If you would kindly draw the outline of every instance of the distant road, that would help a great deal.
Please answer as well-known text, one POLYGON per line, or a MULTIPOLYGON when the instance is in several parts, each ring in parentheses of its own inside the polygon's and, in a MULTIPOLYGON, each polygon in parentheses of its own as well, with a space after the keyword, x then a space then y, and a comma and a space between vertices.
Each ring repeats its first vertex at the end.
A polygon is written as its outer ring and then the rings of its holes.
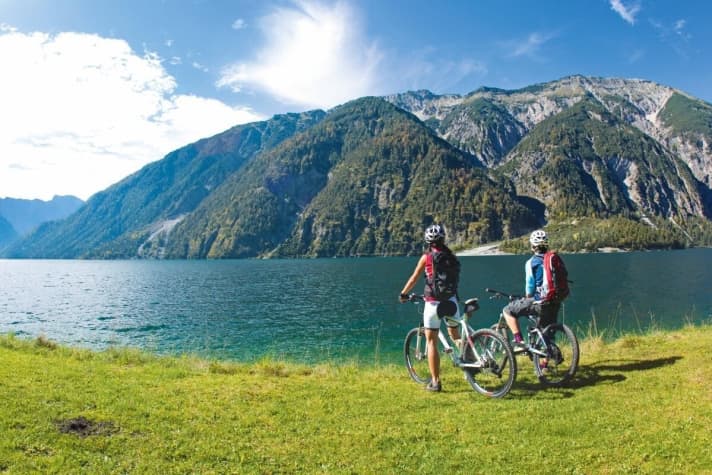
POLYGON ((511 253, 507 253, 499 250, 500 241, 495 243, 491 243, 470 249, 459 251, 456 254, 459 256, 473 256, 496 255, 511 255, 511 253))

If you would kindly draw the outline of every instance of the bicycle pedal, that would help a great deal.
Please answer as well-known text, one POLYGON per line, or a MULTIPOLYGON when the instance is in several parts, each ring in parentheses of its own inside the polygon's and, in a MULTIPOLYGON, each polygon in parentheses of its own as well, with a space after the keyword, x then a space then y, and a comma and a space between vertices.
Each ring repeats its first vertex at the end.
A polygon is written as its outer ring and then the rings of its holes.
POLYGON ((523 344, 519 345, 515 344, 512 348, 512 352, 515 354, 520 354, 525 353, 529 351, 529 346, 523 344))

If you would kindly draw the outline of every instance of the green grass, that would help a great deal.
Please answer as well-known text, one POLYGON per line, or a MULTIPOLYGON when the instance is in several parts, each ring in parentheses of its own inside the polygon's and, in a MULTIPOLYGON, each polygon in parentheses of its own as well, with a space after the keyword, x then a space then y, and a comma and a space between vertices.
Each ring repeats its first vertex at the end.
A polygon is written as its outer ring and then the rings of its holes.
POLYGON ((578 374, 570 388, 544 389, 534 378, 530 361, 520 358, 520 375, 512 392, 505 399, 489 400, 471 390, 458 370, 443 363, 443 393, 429 394, 411 381, 402 366, 317 365, 309 366, 265 360, 250 365, 190 358, 169 358, 123 349, 94 352, 57 346, 45 338, 27 342, 10 336, 0 338, 0 473, 377 473, 712 473, 712 414, 712 325, 689 326, 681 330, 624 336, 610 343, 595 334, 582 341, 582 358, 578 374), (91 434, 74 433, 67 422, 81 417, 96 424, 91 434))

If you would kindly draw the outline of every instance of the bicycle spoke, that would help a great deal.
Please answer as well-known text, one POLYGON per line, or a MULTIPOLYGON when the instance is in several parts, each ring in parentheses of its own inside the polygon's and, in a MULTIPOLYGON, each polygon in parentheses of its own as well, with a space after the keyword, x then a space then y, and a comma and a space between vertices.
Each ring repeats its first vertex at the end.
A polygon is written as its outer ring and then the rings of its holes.
POLYGON ((464 358, 466 362, 474 364, 476 368, 467 368, 465 371, 468 382, 476 391, 490 397, 502 397, 508 393, 516 376, 516 361, 507 342, 497 333, 487 329, 482 329, 473 333, 467 343, 464 358))
POLYGON ((546 341, 543 349, 543 355, 534 354, 533 360, 535 367, 535 372, 542 383, 553 386, 561 385, 573 377, 578 367, 579 355, 579 350, 578 343, 574 334, 567 326, 560 324, 553 324, 545 329, 545 337, 546 341))
POLYGON ((406 367, 411 378, 418 383, 427 384, 430 380, 430 375, 428 363, 426 337, 422 328, 413 328, 407 335, 404 344, 404 354, 406 367))

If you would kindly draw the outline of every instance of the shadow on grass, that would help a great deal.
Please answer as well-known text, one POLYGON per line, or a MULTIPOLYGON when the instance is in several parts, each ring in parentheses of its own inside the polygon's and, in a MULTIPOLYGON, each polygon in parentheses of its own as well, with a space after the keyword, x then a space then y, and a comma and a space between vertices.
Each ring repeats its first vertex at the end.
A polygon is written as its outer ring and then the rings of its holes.
POLYGON ((652 359, 650 360, 612 360, 604 361, 591 365, 580 366, 574 380, 569 383, 568 387, 573 388, 577 388, 609 383, 617 383, 625 380, 626 376, 622 373, 636 371, 645 371, 675 364, 677 361, 682 359, 681 355, 672 357, 652 359))
POLYGON ((574 397, 576 389, 584 387, 605 384, 613 384, 621 382, 627 379, 624 373, 635 371, 645 371, 671 365, 682 359, 681 355, 672 357, 643 360, 609 360, 590 365, 580 365, 573 379, 561 387, 550 387, 531 379, 523 381, 518 378, 515 382, 511 392, 507 397, 520 398, 530 397, 538 393, 544 392, 548 398, 563 399, 574 397))

